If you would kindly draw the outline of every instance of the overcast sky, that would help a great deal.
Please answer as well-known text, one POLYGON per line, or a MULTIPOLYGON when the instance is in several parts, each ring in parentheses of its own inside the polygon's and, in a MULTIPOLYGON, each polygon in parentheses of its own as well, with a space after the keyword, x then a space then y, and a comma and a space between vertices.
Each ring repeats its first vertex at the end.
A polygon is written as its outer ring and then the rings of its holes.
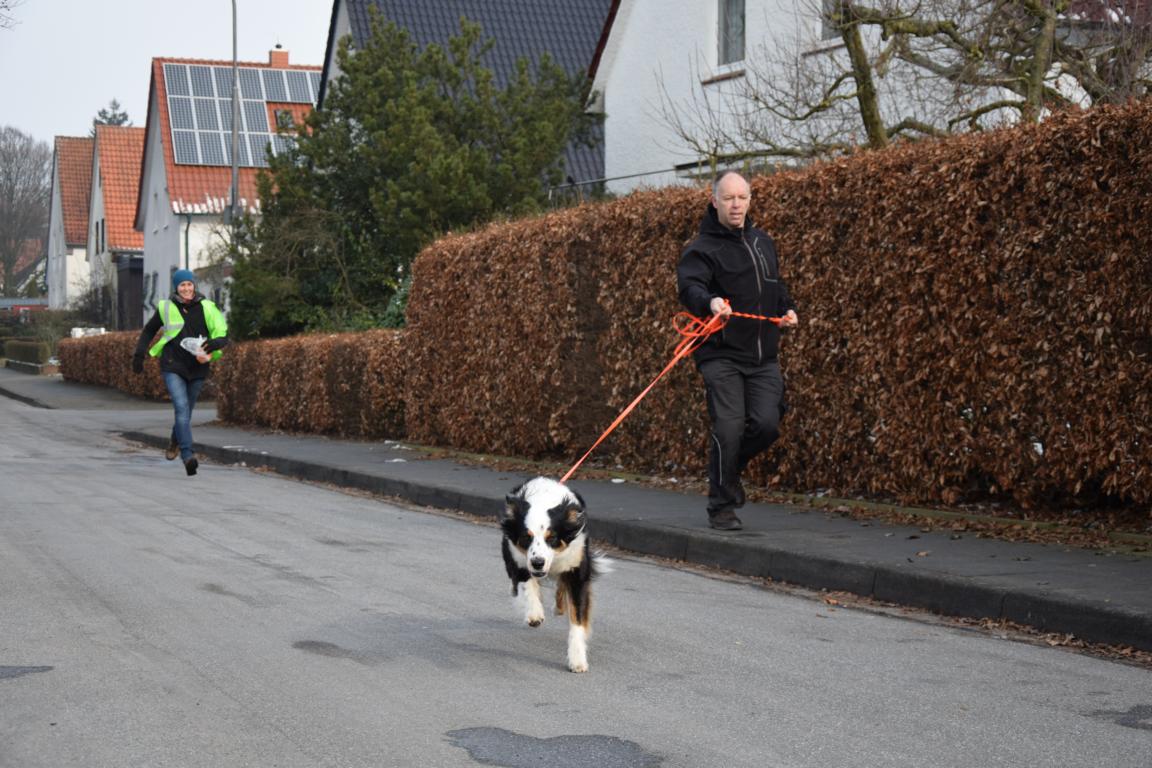
MULTIPOLYGON (((145 127, 152 57, 177 57, 232 61, 232 0, 18 0, 10 14, 17 22, 11 29, 0 29, 0 124, 14 127, 51 146, 55 135, 87 136, 96 113, 116 98, 134 126, 145 127)), ((237 0, 237 48, 239 61, 267 62, 268 52, 279 42, 290 54, 290 63, 322 66, 333 0, 237 0)))

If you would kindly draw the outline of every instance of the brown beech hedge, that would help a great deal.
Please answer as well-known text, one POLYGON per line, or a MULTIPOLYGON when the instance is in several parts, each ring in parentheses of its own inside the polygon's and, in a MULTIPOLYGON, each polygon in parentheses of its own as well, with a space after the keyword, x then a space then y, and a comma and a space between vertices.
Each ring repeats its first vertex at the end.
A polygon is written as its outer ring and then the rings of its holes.
POLYGON ((74 339, 62 339, 58 345, 57 353, 60 363, 60 372, 65 379, 74 382, 112 387, 135 396, 155 400, 164 400, 168 398, 167 390, 161 377, 158 360, 150 357, 145 358, 144 372, 136 375, 131 368, 131 361, 140 331, 124 331, 74 339))
MULTIPOLYGON (((752 219, 775 236, 802 324, 786 335, 781 354, 791 404, 780 442, 750 469, 753 482, 792 490, 871 495, 915 503, 1009 500, 1020 505, 1149 505, 1152 492, 1152 103, 1058 114, 1044 124, 893 148, 754 179, 752 219)), ((466 450, 575 462, 628 402, 665 366, 677 341, 675 268, 681 248, 695 234, 708 191, 675 187, 493 226, 436 241, 415 260, 406 331, 300 337, 234 345, 216 370, 220 417, 239 423, 355 436, 394 437, 466 450)), ((701 380, 690 363, 682 363, 667 376, 589 461, 649 473, 704 474, 707 424, 701 380)), ((62 368, 73 379, 73 363, 102 370, 101 353, 116 365, 106 384, 159 383, 159 377, 134 377, 126 371, 131 344, 114 352, 116 335, 62 344, 62 368), (78 348, 99 345, 81 361, 78 348)))
POLYGON ((404 438, 404 332, 391 330, 377 330, 356 334, 314 334, 267 341, 249 342, 228 346, 214 373, 218 389, 217 408, 220 419, 281 430, 312 432, 355 437, 404 438))
MULTIPOLYGON (((782 357, 791 405, 780 443, 752 469, 755 481, 795 490, 874 494, 917 503, 1010 499, 1024 506, 1057 502, 1147 504, 1152 498, 1152 225, 1152 104, 1061 114, 1040 125, 898 147, 754 180, 753 219, 778 238, 784 273, 799 306, 801 324, 784 342, 782 357)), ((663 366, 677 339, 669 324, 677 310, 674 271, 680 250, 695 232, 707 191, 676 189, 641 194, 443 239, 420 254, 409 306, 407 425, 411 439, 467 449, 574 461, 663 366)), ((700 380, 690 364, 668 376, 598 451, 598 460, 642 471, 703 472, 707 423, 700 380)))

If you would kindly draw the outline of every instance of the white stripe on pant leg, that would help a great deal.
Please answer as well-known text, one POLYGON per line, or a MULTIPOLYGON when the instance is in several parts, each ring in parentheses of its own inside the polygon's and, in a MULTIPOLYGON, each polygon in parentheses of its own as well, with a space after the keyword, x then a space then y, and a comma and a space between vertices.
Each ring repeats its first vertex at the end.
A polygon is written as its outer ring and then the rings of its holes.
POLYGON ((709 433, 716 445, 717 455, 717 466, 719 478, 718 485, 723 486, 724 484, 723 471, 723 453, 722 446, 714 432, 709 433))

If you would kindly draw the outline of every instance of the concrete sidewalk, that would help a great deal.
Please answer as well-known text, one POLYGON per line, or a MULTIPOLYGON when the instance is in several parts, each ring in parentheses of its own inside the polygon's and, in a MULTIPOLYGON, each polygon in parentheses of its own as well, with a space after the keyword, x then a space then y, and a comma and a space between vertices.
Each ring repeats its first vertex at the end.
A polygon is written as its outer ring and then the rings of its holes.
MULTIPOLYGON (((570 483, 588 502, 593 537, 623 549, 813 588, 841 591, 953 616, 1010 620, 1042 631, 1073 635, 1088 642, 1127 645, 1152 652, 1152 556, 1110 554, 1038 544, 999 541, 849 519, 804 507, 749 503, 740 513, 746 528, 733 534, 706 528, 703 497, 619 482, 577 479, 570 483)), ((417 504, 493 517, 502 509, 504 495, 527 476, 431 457, 417 447, 391 441, 372 442, 272 433, 211 423, 194 426, 198 453, 217 462, 269 468, 286 475, 394 496, 417 504)), ((73 384, 56 377, 36 377, 0 370, 0 392, 33 406, 84 410, 168 407, 162 404, 144 403, 110 389, 73 384)), ((157 412, 155 428, 120 432, 128 439, 161 448, 167 444, 171 417, 157 412)), ((212 419, 210 409, 197 414, 212 419)))

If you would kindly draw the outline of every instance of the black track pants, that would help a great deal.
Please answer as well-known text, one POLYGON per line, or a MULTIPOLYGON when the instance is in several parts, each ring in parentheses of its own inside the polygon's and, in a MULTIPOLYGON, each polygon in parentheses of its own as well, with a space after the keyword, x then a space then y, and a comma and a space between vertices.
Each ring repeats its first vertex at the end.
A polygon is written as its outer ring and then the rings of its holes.
POLYGON ((741 472, 752 459, 772 445, 779 436, 783 382, 778 362, 773 361, 760 365, 747 365, 724 359, 712 359, 698 366, 706 384, 708 409, 712 422, 709 459, 709 515, 734 508, 737 501, 737 489, 741 472))

